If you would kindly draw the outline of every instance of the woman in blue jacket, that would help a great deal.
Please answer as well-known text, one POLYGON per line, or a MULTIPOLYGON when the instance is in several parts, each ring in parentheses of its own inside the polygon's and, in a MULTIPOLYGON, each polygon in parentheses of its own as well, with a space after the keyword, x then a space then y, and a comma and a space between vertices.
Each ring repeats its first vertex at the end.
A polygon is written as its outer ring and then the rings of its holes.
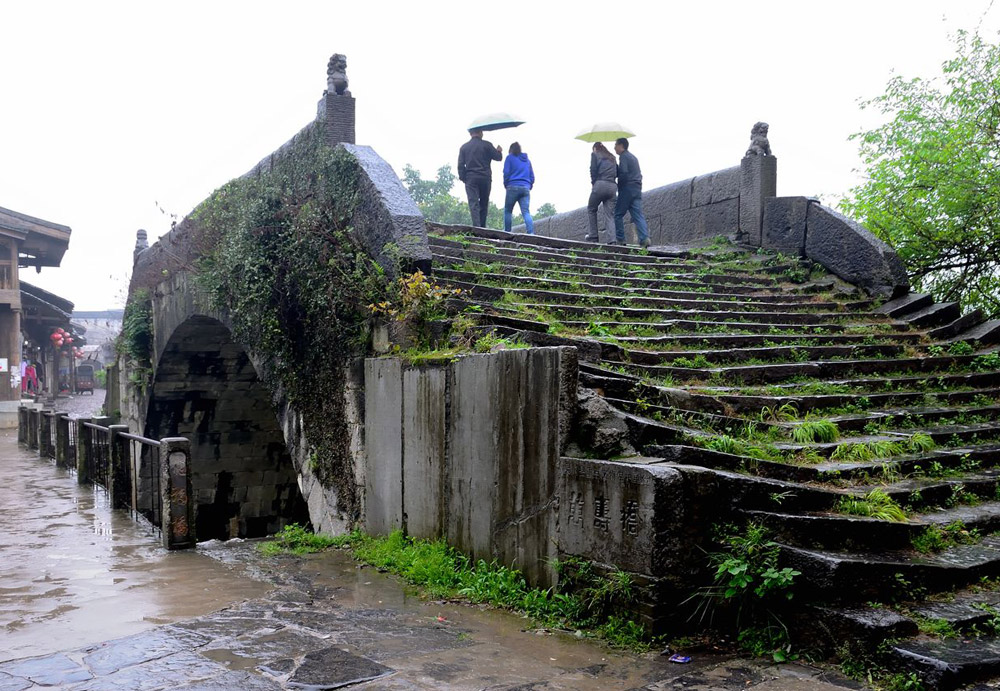
POLYGON ((505 160, 503 170, 504 185, 506 189, 506 195, 504 209, 504 228, 505 232, 511 232, 512 220, 512 211, 515 203, 519 203, 527 234, 534 234, 533 220, 529 211, 530 193, 534 183, 534 173, 527 154, 523 153, 518 142, 510 144, 509 153, 505 160))

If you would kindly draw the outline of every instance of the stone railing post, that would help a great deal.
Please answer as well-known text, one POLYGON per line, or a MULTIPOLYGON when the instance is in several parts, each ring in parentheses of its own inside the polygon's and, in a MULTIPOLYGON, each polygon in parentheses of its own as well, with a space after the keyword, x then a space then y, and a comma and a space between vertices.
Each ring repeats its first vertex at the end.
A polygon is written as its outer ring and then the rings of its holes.
POLYGON ((92 482, 89 471, 89 463, 93 453, 91 445, 92 438, 90 433, 90 429, 86 428, 83 424, 92 422, 91 418, 78 418, 73 421, 76 427, 76 464, 78 484, 86 484, 92 482))
POLYGON ((776 157, 769 155, 744 156, 741 162, 739 209, 739 239, 745 244, 757 247, 761 246, 765 199, 776 196, 776 157))
POLYGON ((39 455, 43 457, 48 457, 50 453, 51 439, 52 409, 43 409, 39 415, 38 450, 39 455))
POLYGON ((56 428, 56 442, 55 455, 57 466, 62 467, 68 467, 69 453, 69 436, 70 420, 67 414, 57 414, 55 418, 56 428))
POLYGON ((317 106, 317 119, 323 122, 327 144, 332 147, 339 143, 355 144, 355 100, 348 89, 348 79, 346 74, 347 60, 343 54, 334 54, 328 62, 327 75, 327 88, 317 106))
POLYGON ((191 474, 191 449, 189 440, 182 438, 163 438, 160 443, 161 505, 161 533, 163 546, 168 549, 180 549, 194 547, 196 543, 193 496, 191 474))
POLYGON ((37 450, 39 443, 39 410, 36 408, 30 408, 28 411, 28 425, 27 446, 29 450, 37 450))
POLYGON ((111 465, 108 476, 108 492, 111 499, 112 508, 130 508, 131 486, 131 475, 129 467, 130 456, 128 450, 128 440, 121 437, 121 433, 130 431, 127 425, 113 425, 109 426, 110 434, 110 447, 111 465))
POLYGON ((19 444, 27 444, 28 436, 28 407, 21 405, 18 409, 18 440, 19 444))

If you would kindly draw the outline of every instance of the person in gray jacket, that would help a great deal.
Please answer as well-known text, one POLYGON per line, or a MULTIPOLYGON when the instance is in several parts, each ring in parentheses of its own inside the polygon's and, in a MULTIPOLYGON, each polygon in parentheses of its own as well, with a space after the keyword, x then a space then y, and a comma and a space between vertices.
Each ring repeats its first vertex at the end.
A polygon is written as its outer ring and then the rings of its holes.
POLYGON ((625 212, 629 214, 636 228, 640 248, 647 248, 650 244, 647 224, 642 209, 642 175, 638 160, 629 150, 629 141, 625 138, 619 138, 615 144, 615 150, 619 157, 618 174, 619 197, 616 204, 615 218, 616 240, 614 244, 625 245, 624 219, 625 212))
POLYGON ((499 145, 494 148, 491 143, 483 139, 483 131, 478 129, 469 130, 470 138, 460 149, 458 161, 458 178, 465 185, 472 225, 484 228, 486 227, 492 181, 491 161, 502 161, 502 149, 499 145))
POLYGON ((605 218, 605 233, 611 233, 614 226, 614 216, 617 193, 616 177, 617 173, 617 163, 613 154, 601 143, 597 142, 593 147, 590 165, 590 175, 592 183, 592 189, 587 206, 589 222, 589 233, 584 240, 597 243, 599 239, 597 213, 599 205, 603 204, 603 211, 605 218))

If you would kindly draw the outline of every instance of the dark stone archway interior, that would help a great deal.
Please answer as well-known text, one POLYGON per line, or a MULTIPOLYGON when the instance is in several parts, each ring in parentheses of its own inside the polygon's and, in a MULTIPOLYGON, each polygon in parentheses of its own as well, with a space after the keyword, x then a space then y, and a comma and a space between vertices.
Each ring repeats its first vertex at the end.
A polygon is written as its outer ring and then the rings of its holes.
POLYGON ((229 329, 214 319, 194 316, 175 330, 157 366, 151 394, 145 432, 150 437, 182 436, 191 440, 194 497, 196 502, 196 527, 198 540, 258 537, 276 532, 289 522, 308 523, 307 509, 297 484, 297 476, 268 395, 244 349, 232 341, 229 329))

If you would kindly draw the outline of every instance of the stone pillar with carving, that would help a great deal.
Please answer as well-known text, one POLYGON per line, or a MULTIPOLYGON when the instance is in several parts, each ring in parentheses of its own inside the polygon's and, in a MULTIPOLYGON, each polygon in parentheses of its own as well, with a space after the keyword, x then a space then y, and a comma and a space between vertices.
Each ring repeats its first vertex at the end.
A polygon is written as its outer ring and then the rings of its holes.
POLYGON ((332 147, 339 143, 355 144, 355 100, 347 88, 349 83, 346 73, 347 63, 346 56, 342 54, 334 54, 328 62, 327 75, 327 87, 318 105, 317 120, 324 122, 327 144, 332 147))
POLYGON ((161 525, 162 544, 168 550, 196 547, 194 504, 191 470, 191 445, 189 439, 172 437, 161 440, 159 452, 160 457, 161 525))
POLYGON ((742 243, 752 246, 761 246, 762 226, 765 199, 776 196, 776 158, 772 155, 768 139, 768 123, 758 122, 753 127, 751 133, 751 144, 741 162, 740 194, 739 201, 739 239, 742 243))
POLYGON ((141 252, 149 247, 147 233, 143 228, 136 231, 136 241, 133 253, 133 258, 134 264, 138 259, 138 257, 141 252))

